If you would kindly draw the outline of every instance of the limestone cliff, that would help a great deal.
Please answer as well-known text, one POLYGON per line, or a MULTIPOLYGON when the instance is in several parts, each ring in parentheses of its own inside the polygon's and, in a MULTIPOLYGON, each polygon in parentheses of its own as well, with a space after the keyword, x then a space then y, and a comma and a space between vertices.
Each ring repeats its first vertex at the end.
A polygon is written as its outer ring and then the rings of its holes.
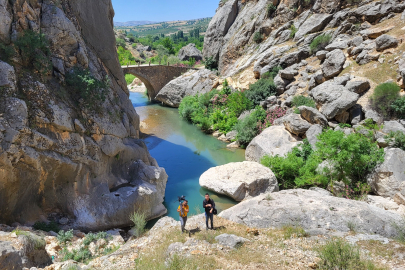
POLYGON ((149 154, 145 145, 139 138, 139 118, 129 99, 124 76, 119 64, 116 52, 113 25, 114 11, 110 0, 70 0, 54 1, 16 0, 12 1, 0 0, 0 48, 13 48, 12 58, 0 62, 0 222, 31 222, 49 217, 68 217, 71 226, 88 230, 105 229, 130 224, 129 214, 134 211, 144 212, 149 219, 162 215, 167 211, 162 203, 167 179, 166 173, 149 154), (106 81, 105 98, 99 103, 88 102, 92 107, 85 106, 83 99, 75 99, 73 91, 66 82, 67 75, 72 73, 75 67, 87 70, 95 80, 106 81), (28 31, 43 34, 48 42, 50 52, 42 61, 51 63, 52 67, 43 74, 26 64, 23 53, 15 43, 28 31))
MULTIPOLYGON (((242 78, 241 72, 253 69, 256 77, 269 70, 268 66, 275 66, 280 64, 280 59, 287 54, 310 44, 312 40, 324 32, 332 35, 333 41, 342 34, 354 36, 357 30, 364 30, 357 27, 364 22, 375 24, 390 18, 405 9, 405 2, 398 0, 376 1, 368 0, 358 1, 336 0, 229 0, 221 1, 215 15, 210 23, 206 33, 203 52, 204 58, 212 57, 218 62, 219 70, 223 76, 233 76, 237 74, 242 78), (259 44, 253 40, 256 33, 261 35, 263 41, 259 44)), ((298 62, 310 56, 307 51, 301 52, 298 62)), ((295 63, 287 63, 284 68, 290 65, 295 63)))

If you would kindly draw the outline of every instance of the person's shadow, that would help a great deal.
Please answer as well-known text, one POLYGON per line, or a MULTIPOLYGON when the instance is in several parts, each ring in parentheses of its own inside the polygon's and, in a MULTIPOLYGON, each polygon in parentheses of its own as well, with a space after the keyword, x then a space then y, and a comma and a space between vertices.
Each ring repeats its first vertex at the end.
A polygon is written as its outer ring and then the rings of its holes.
MULTIPOLYGON (((197 228, 186 231, 189 233, 189 237, 190 237, 195 234, 202 231, 201 230, 198 226, 197 228)), ((213 230, 219 230, 226 229, 226 227, 224 226, 220 226, 218 227, 214 227, 213 230)))
POLYGON ((226 229, 226 227, 225 226, 221 226, 217 227, 214 226, 213 230, 219 230, 226 229))

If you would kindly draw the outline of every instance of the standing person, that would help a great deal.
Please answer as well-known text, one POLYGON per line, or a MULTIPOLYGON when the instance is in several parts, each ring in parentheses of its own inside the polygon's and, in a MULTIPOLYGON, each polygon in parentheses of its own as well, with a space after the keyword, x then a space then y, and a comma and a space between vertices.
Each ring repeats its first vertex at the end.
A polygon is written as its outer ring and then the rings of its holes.
POLYGON ((186 200, 184 200, 182 204, 178 206, 177 212, 179 212, 182 233, 184 232, 187 220, 187 215, 189 211, 188 201, 186 200))
POLYGON ((213 209, 215 208, 215 204, 214 200, 210 199, 209 195, 207 192, 205 195, 205 199, 203 202, 203 207, 205 208, 206 226, 206 230, 208 230, 209 229, 208 224, 208 219, 210 219, 211 223, 211 231, 214 227, 213 226, 213 209))

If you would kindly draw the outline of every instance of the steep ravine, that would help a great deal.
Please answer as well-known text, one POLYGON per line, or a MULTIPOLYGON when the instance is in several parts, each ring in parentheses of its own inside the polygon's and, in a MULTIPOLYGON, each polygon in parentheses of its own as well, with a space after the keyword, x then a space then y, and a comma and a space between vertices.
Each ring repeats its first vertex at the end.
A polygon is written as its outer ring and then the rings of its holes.
MULTIPOLYGON (((87 230, 99 230, 130 225, 129 214, 135 211, 144 212, 149 220, 162 215, 167 211, 162 204, 168 175, 150 155, 145 145, 139 138, 139 118, 128 97, 128 92, 116 52, 113 25, 114 11, 110 0, 98 0, 80 1, 74 0, 50 1, 0 0, 0 45, 13 49, 11 59, 2 58, 0 64, 0 223, 32 223, 36 221, 58 221, 62 218, 68 218, 67 226, 87 230), (100 81, 107 76, 108 84, 105 90, 105 101, 95 100, 93 96, 77 99, 74 91, 65 80, 75 67, 89 71, 89 75, 100 81), (18 40, 28 33, 37 38, 42 32, 48 44, 46 48, 36 49, 35 54, 45 54, 44 63, 50 62, 52 66, 42 75, 36 71, 33 63, 24 58, 22 46, 17 46, 18 40), (51 53, 46 53, 48 47, 51 53)), ((29 46, 37 46, 33 41, 29 46)))

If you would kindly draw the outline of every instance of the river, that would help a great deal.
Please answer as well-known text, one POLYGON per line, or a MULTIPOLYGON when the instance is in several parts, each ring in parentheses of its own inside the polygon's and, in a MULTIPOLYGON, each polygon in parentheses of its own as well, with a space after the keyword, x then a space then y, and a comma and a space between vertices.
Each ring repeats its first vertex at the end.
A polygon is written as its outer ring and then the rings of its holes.
POLYGON ((178 219, 177 209, 178 205, 177 196, 185 195, 189 203, 190 210, 190 214, 195 214, 203 212, 202 203, 206 192, 210 193, 215 202, 219 212, 236 204, 237 202, 225 196, 219 195, 200 187, 199 184, 199 176, 209 168, 233 162, 245 161, 244 155, 246 151, 239 149, 227 149, 226 144, 209 135, 205 134, 195 126, 187 122, 180 117, 177 109, 166 107, 156 103, 149 102, 146 93, 140 93, 130 92, 130 99, 140 117, 141 123, 141 132, 145 134, 144 140, 151 154, 157 161, 160 167, 164 167, 169 177, 167 184, 164 203, 168 211, 167 215, 174 218, 178 219))

